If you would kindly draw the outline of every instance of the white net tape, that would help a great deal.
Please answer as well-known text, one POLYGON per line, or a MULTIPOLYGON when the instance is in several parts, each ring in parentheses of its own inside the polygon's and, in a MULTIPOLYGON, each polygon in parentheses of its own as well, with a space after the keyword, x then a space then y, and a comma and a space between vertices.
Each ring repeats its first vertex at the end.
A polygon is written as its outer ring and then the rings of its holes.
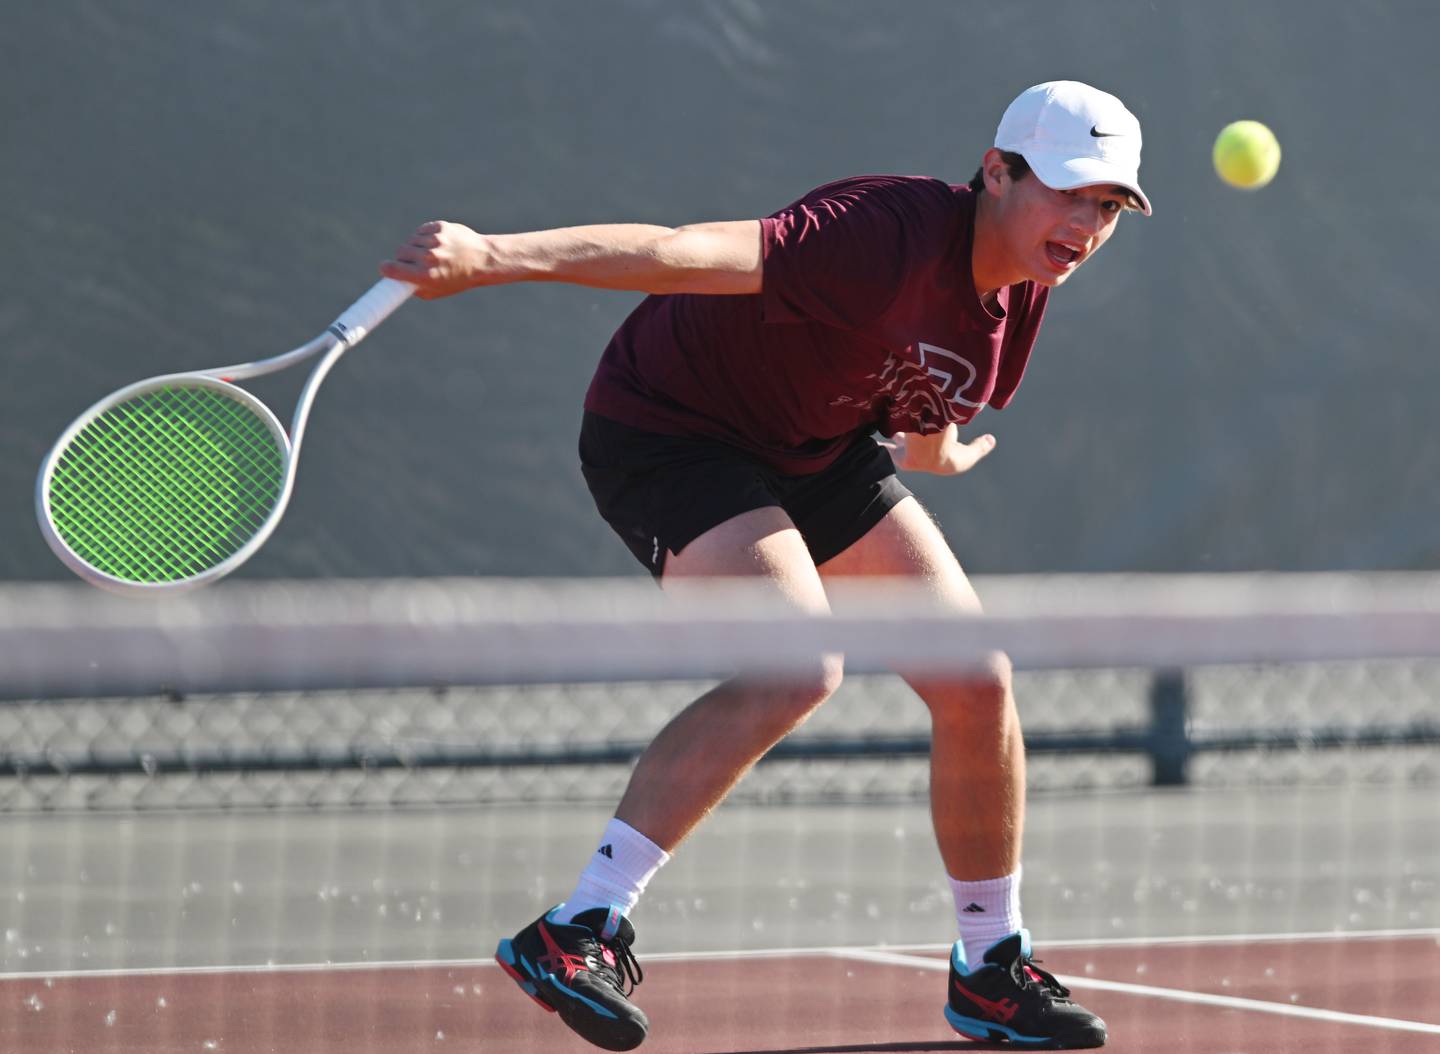
POLYGON ((645 580, 457 580, 232 584, 159 602, 111 597, 77 586, 9 586, 0 591, 0 694, 13 699, 94 694, 589 682, 715 677, 737 671, 780 674, 805 668, 821 653, 843 652, 849 673, 960 671, 1001 650, 1021 669, 1188 668, 1210 665, 1440 657, 1440 575, 1278 575, 995 578, 978 582, 986 614, 943 609, 922 586, 879 579, 829 584, 834 613, 818 617, 797 614, 753 582, 728 581, 687 588, 682 596, 663 594, 645 580))

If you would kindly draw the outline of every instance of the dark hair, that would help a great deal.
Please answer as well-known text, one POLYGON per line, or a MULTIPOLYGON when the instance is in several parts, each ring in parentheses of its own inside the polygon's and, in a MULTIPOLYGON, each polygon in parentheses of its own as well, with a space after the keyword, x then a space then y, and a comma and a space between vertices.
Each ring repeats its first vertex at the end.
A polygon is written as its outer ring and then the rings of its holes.
MULTIPOLYGON (((1001 150, 1001 157, 1012 181, 1017 181, 1030 174, 1031 169, 1024 157, 1017 153, 1001 150)), ((1117 185, 1115 189, 1124 193, 1129 210, 1143 211, 1139 198, 1132 191, 1117 185)), ((983 166, 976 171, 969 184, 970 188, 979 194, 985 190, 983 166)))
MULTIPOLYGON (((1017 181, 1029 174, 1031 170, 1025 158, 1017 152, 1002 151, 1001 156, 1012 181, 1017 181)), ((983 167, 976 171, 969 184, 970 188, 978 193, 985 189, 983 167)))

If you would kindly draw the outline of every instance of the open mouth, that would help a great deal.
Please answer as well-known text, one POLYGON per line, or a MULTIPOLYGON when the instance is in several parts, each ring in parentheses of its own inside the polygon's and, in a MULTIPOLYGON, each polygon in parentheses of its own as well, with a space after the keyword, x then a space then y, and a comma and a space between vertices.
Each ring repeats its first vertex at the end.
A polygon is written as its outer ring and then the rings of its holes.
POLYGON ((1078 263, 1083 254, 1082 247, 1063 242, 1046 241, 1046 253, 1052 263, 1057 269, 1064 270, 1070 269, 1078 263))

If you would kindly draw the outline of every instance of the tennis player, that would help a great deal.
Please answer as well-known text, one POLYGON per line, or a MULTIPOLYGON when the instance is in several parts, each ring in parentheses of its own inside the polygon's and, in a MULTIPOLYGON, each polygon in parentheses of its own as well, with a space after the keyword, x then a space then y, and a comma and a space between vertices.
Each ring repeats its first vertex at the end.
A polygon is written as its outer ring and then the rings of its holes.
MULTIPOLYGON (((865 176, 829 183, 763 219, 684 226, 608 225, 490 236, 450 222, 426 222, 380 270, 432 298, 515 281, 552 281, 650 293, 611 338, 586 396, 579 445, 582 470, 600 512, 641 564, 668 588, 698 576, 759 576, 799 610, 827 611, 826 580, 841 576, 913 576, 959 609, 976 610, 979 600, 939 529, 896 475, 896 469, 952 475, 968 472, 996 446, 990 434, 963 441, 957 432, 984 408, 1009 405, 1026 369, 1050 294, 1107 242, 1123 211, 1151 212, 1138 181, 1141 126, 1118 99, 1083 83, 1055 81, 1030 88, 1013 100, 969 185, 909 176, 865 176)), ((526 993, 595 1045, 625 1051, 643 1042, 649 1021, 629 999, 642 974, 633 954, 632 912, 653 875, 753 764, 835 691, 843 673, 838 657, 783 683, 740 678, 713 689, 674 718, 646 749, 588 865, 565 901, 499 945, 498 961, 526 993)), ((931 808, 939 849, 953 889, 959 935, 952 952, 946 1019, 962 1035, 1032 1047, 1095 1047, 1105 1043, 1105 1026, 1034 962, 1018 899, 1025 788, 1024 753, 1007 660, 997 655, 983 674, 907 679, 932 713, 931 808)))

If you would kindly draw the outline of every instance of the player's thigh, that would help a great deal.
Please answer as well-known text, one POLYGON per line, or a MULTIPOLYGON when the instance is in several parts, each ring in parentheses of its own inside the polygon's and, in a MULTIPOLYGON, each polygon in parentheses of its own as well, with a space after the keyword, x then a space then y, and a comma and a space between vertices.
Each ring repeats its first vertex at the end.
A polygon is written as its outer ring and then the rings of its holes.
MULTIPOLYGON (((912 495, 898 503, 856 543, 818 568, 823 580, 830 581, 847 577, 888 576, 923 580, 931 594, 957 611, 972 612, 981 610, 980 599, 939 527, 912 495)), ((906 670, 897 671, 914 687, 933 711, 952 702, 968 705, 981 698, 1004 706, 1010 695, 1011 673, 1009 659, 997 652, 975 667, 947 677, 917 676, 906 670)))
MULTIPOLYGON (((717 577, 754 579, 761 591, 772 592, 795 610, 818 615, 828 613, 829 607, 823 584, 800 532, 781 508, 769 506, 741 513, 703 533, 666 561, 660 583, 667 593, 684 599, 688 590, 697 592, 717 577)), ((785 674, 752 675, 742 670, 729 684, 743 687, 749 698, 764 700, 764 713, 780 720, 782 735, 833 694, 843 679, 843 657, 835 653, 792 653, 794 668, 785 674)))
POLYGON ((660 584, 670 592, 682 591, 687 583, 718 577, 755 578, 770 582, 785 600, 801 610, 822 613, 829 610, 823 584, 803 538, 786 512, 775 505, 745 511, 707 530, 666 560, 660 584))
POLYGON ((980 602, 974 589, 941 531, 916 498, 908 496, 893 507, 862 537, 838 555, 819 566, 819 572, 824 579, 870 576, 919 578, 927 582, 942 601, 964 611, 980 610, 980 602))

